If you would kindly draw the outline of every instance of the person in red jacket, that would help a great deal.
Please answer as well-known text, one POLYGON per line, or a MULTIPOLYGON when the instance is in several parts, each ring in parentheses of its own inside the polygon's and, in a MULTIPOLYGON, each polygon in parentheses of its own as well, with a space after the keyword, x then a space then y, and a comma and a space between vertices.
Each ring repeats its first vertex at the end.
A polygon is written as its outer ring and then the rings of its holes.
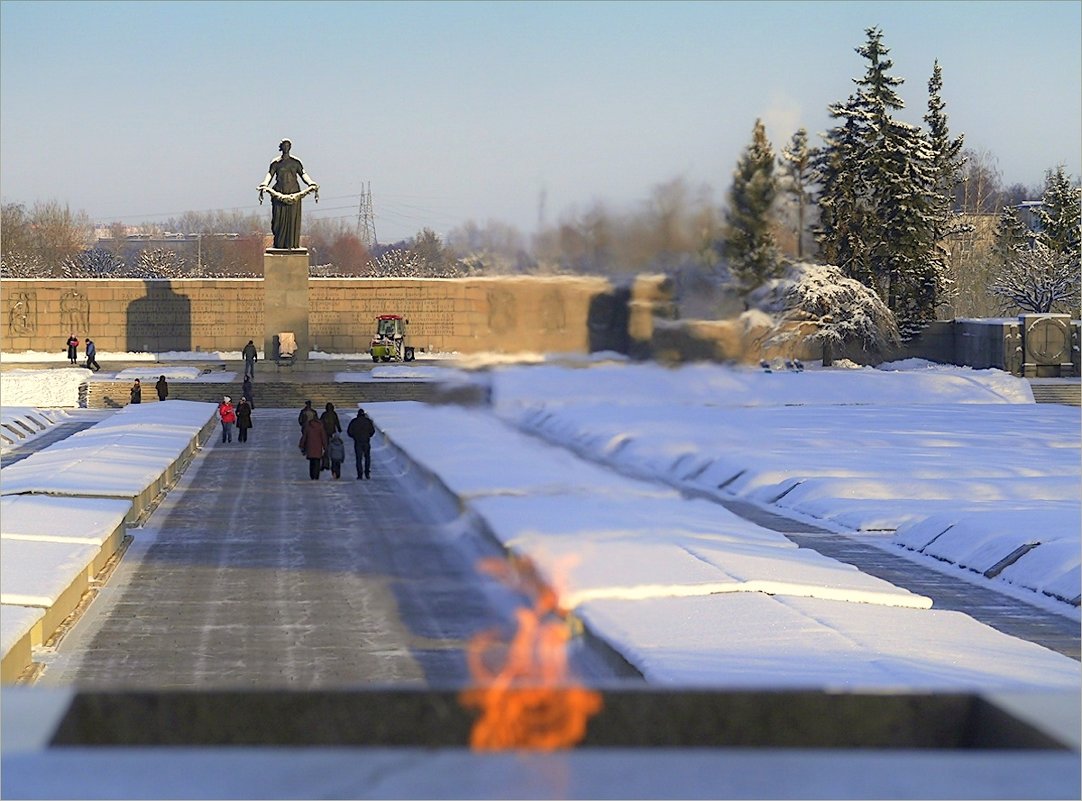
POLYGON ((218 407, 218 411, 222 426, 222 443, 233 443, 232 433, 233 427, 236 422, 236 412, 229 396, 224 396, 222 401, 218 407))
POLYGON ((300 451, 305 455, 309 462, 310 479, 318 481, 321 469, 321 463, 328 443, 326 431, 322 422, 317 418, 313 418, 306 423, 299 443, 300 451))

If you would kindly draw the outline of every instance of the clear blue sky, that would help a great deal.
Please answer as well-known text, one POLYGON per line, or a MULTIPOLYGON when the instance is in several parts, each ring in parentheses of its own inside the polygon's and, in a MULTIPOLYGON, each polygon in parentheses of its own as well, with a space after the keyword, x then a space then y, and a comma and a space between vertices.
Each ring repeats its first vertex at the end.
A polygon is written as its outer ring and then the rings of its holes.
POLYGON ((0 3, 0 190, 4 202, 60 201, 100 222, 143 223, 189 210, 258 209, 255 189, 285 136, 321 188, 320 204, 307 204, 306 215, 355 219, 362 185, 370 181, 380 241, 410 237, 426 225, 441 234, 469 220, 507 222, 526 233, 600 200, 619 210, 647 200, 654 186, 681 177, 693 186, 708 185, 720 201, 757 116, 777 149, 802 125, 817 139, 828 123, 826 106, 848 96, 866 64, 855 52, 870 25, 882 28, 912 123, 924 114, 933 60, 941 60, 950 125, 971 147, 993 153, 1006 183, 1039 184, 1046 169, 1062 162, 1074 177, 1082 171, 1082 2, 357 2, 4 2, 0 3))

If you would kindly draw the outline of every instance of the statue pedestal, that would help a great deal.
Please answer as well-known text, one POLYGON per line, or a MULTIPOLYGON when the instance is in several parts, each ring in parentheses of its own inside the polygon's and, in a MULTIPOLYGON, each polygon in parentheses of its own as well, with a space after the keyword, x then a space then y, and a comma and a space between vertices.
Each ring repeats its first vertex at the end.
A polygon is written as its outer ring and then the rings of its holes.
POLYGON ((289 250, 271 248, 265 251, 263 260, 264 274, 264 353, 266 359, 271 360, 278 357, 278 335, 282 332, 293 332, 298 348, 294 356, 294 361, 306 361, 309 352, 308 297, 309 260, 307 249, 289 250))

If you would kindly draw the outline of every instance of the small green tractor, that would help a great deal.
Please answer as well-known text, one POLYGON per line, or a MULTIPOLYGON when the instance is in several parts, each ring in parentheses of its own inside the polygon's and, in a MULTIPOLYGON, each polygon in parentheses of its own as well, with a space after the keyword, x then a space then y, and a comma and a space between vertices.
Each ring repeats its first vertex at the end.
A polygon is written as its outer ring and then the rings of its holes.
POLYGON ((376 318, 377 323, 376 334, 372 339, 369 351, 373 362, 388 362, 392 360, 409 362, 414 360, 414 347, 406 345, 406 327, 409 321, 401 315, 381 315, 376 318))

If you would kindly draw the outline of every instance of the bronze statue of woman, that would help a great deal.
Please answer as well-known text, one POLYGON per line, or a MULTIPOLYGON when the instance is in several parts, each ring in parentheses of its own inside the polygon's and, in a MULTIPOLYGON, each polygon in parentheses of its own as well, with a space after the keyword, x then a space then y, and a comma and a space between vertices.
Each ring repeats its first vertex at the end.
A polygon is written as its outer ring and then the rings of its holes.
POLYGON ((265 192, 271 195, 273 245, 274 249, 299 249, 301 224, 301 199, 310 192, 314 192, 318 203, 318 185, 307 175, 301 162, 290 155, 291 143, 290 139, 283 139, 278 147, 282 154, 270 164, 267 174, 258 188, 260 204, 265 192), (300 184, 302 180, 307 187, 301 191, 300 184))

